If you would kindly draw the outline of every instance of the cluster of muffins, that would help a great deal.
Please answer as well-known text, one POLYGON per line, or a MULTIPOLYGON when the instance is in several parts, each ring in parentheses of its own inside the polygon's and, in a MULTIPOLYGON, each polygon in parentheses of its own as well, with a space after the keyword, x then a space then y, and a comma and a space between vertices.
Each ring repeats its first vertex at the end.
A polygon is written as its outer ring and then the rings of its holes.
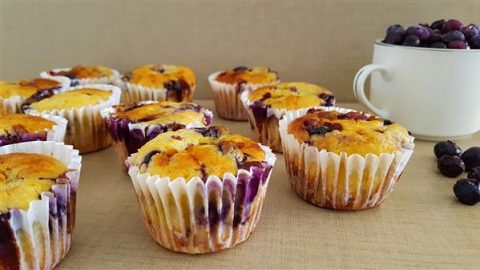
POLYGON ((379 205, 393 189, 413 151, 413 137, 400 125, 369 114, 335 107, 335 96, 327 88, 304 82, 281 82, 277 73, 266 67, 240 67, 211 74, 208 79, 214 93, 216 111, 220 117, 232 120, 249 120, 252 131, 258 142, 237 134, 231 134, 226 127, 213 125, 213 112, 192 102, 196 84, 195 74, 188 67, 168 65, 143 65, 122 75, 116 70, 102 66, 82 66, 44 71, 38 79, 13 82, 0 82, 1 113, 0 132, 0 187, 9 194, 0 204, 0 240, 5 242, 5 251, 0 259, 0 268, 34 268, 51 269, 65 256, 70 247, 75 218, 75 201, 81 165, 80 154, 94 152, 114 144, 122 168, 131 178, 148 231, 153 239, 169 250, 187 253, 206 253, 230 248, 247 239, 253 231, 259 219, 269 180, 276 158, 272 151, 283 152, 293 190, 305 200, 321 207, 344 210, 361 210, 379 205))

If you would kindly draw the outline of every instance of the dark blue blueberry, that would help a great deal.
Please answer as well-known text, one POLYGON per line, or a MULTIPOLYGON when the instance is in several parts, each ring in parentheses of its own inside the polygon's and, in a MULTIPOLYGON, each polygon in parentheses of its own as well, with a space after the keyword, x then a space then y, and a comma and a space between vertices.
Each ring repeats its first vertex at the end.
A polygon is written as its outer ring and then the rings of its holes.
POLYGON ((467 150, 461 155, 461 158, 465 164, 466 170, 469 171, 474 168, 480 166, 480 147, 472 147, 467 150))
POLYGON ((151 160, 153 156, 161 152, 158 151, 152 151, 150 152, 146 155, 145 156, 143 162, 144 164, 148 164, 151 160))
POLYGON ((463 33, 457 30, 453 31, 446 33, 442 36, 442 42, 443 42, 447 44, 453 41, 465 41, 465 37, 463 33))
POLYGON ((480 181, 480 166, 476 166, 478 167, 472 168, 472 169, 468 171, 468 173, 467 177, 471 179, 476 179, 474 180, 480 181))
POLYGON ((480 49, 480 33, 479 35, 473 36, 469 41, 469 45, 471 49, 480 49))
POLYGON ((422 42, 426 42, 429 38, 431 33, 426 27, 419 25, 413 25, 415 26, 410 26, 406 31, 406 36, 417 36, 420 40, 422 42))
POLYGON ((453 187, 453 190, 455 195, 460 202, 467 205, 473 205, 477 204, 480 200, 480 194, 479 183, 477 180, 469 179, 461 179, 457 181, 453 187))
POLYGON ((466 26, 461 29, 461 31, 464 35, 466 39, 467 40, 468 40, 474 36, 478 35, 480 34, 480 30, 476 25, 472 24, 466 26))
POLYGON ((438 159, 438 164, 437 166, 441 173, 444 175, 448 177, 456 177, 463 173, 465 170, 465 165, 461 158, 457 156, 444 155, 438 159))
POLYGON ((334 106, 335 104, 335 97, 332 95, 327 94, 323 93, 318 96, 325 101, 325 104, 322 106, 334 106))
POLYGON ((436 144, 435 143, 434 149, 434 153, 437 158, 439 158, 445 155, 455 156, 459 156, 463 153, 461 149, 457 144, 450 140, 446 140, 448 141, 443 141, 436 144))
POLYGON ((232 70, 235 72, 243 71, 248 70, 248 68, 244 66, 240 66, 236 67, 232 70))
POLYGON ((410 35, 406 37, 402 44, 402 45, 407 46, 416 47, 420 46, 421 41, 420 40, 416 35, 410 35))
POLYGON ((445 20, 443 19, 439 19, 441 20, 437 20, 432 23, 431 26, 432 29, 440 30, 440 32, 443 28, 443 24, 444 26, 445 20))

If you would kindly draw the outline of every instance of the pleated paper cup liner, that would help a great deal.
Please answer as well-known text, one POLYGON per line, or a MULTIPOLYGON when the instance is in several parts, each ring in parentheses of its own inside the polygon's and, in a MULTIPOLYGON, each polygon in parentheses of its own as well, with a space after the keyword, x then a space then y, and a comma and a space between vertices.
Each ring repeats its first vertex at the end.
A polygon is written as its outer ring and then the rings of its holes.
MULTIPOLYGON (((60 116, 68 120, 68 125, 64 143, 72 145, 82 153, 93 152, 104 148, 110 145, 111 141, 108 132, 101 115, 101 110, 108 107, 118 104, 120 100, 121 91, 118 87, 111 85, 93 85, 83 85, 66 89, 65 91, 70 91, 85 88, 90 88, 103 90, 112 92, 112 95, 105 101, 94 105, 86 106, 76 109, 66 109, 46 111, 44 114, 55 115, 60 116)), ((26 111, 27 114, 37 115, 40 113, 33 109, 29 108, 26 111)))
POLYGON ((195 90, 195 86, 192 87, 186 95, 183 91, 180 96, 172 91, 165 88, 154 88, 146 87, 141 85, 123 81, 121 80, 117 80, 116 85, 122 89, 122 103, 134 103, 142 101, 163 101, 186 102, 192 102, 195 90), (174 94, 170 97, 169 91, 174 94))
POLYGON ((54 157, 67 165, 69 171, 62 177, 58 178, 50 191, 41 193, 40 198, 31 202, 27 211, 20 209, 12 209, 0 215, 0 223, 1 247, 0 260, 6 269, 52 269, 66 256, 72 243, 72 237, 75 221, 76 196, 81 168, 81 156, 72 146, 57 142, 45 141, 35 141, 8 145, 0 147, 0 154, 5 154, 17 152, 36 153, 54 157))
MULTIPOLYGON (((4 99, 0 99, 0 113, 6 114, 9 113, 21 113, 21 106, 28 98, 29 97, 16 96, 12 96, 4 99)), ((60 92, 69 87, 70 87, 70 83, 71 83, 69 78, 61 76, 51 77, 53 76, 44 76, 46 77, 41 77, 44 78, 49 79, 57 81, 61 84, 59 87, 54 89, 60 92)))
POLYGON ((139 172, 139 167, 131 164, 134 154, 126 161, 129 165, 129 172, 144 218, 147 229, 152 238, 162 246, 173 251, 193 254, 214 252, 230 248, 248 239, 259 220, 271 173, 276 158, 268 147, 261 146, 266 154, 266 165, 253 167, 249 171, 240 169, 236 176, 227 172, 222 178, 215 176, 209 176, 206 182, 197 177, 186 180, 182 178, 178 178, 172 181, 169 177, 162 177, 139 172))
MULTIPOLYGON (((306 114, 309 109, 302 109, 287 113, 280 122, 280 131, 285 161, 291 185, 294 191, 304 200, 320 207, 341 210, 361 210, 379 206, 393 190, 414 151, 414 137, 410 137, 409 141, 400 150, 393 153, 383 153, 379 155, 368 154, 364 157, 357 154, 348 155, 344 152, 339 154, 318 149, 314 146, 298 142, 293 135, 288 133, 288 125, 294 120, 306 114)), ((317 107, 323 110, 333 110, 344 113, 352 110, 335 107, 317 107)))
MULTIPOLYGON (((115 108, 109 107, 102 110, 101 114, 104 119, 107 128, 112 139, 117 153, 119 157, 122 168, 125 173, 128 169, 125 162, 129 155, 135 153, 145 144, 160 134, 170 131, 174 131, 179 129, 206 128, 210 127, 213 119, 213 113, 209 110, 203 107, 201 109, 206 120, 206 125, 200 122, 196 122, 186 125, 175 123, 176 122, 161 124, 133 123, 126 119, 114 117, 115 108)), ((138 104, 148 104, 155 103, 155 101, 142 101, 138 104)))
POLYGON ((0 146, 9 144, 25 142, 32 141, 49 141, 64 142, 65 134, 68 121, 64 118, 59 116, 51 115, 45 113, 37 115, 41 117, 50 120, 56 123, 50 128, 44 130, 44 132, 26 133, 9 133, 5 135, 0 135, 0 146))
MULTIPOLYGON (((266 84, 254 84, 250 83, 234 84, 229 84, 217 81, 216 79, 221 72, 216 72, 209 75, 208 80, 214 94, 214 102, 217 114, 222 118, 229 120, 244 121, 248 120, 248 115, 246 110, 241 101, 240 96, 244 91, 250 92, 258 88, 276 83, 266 84)), ((278 83, 279 81, 275 82, 278 83)))
MULTIPOLYGON (((110 68, 112 71, 112 75, 108 77, 77 79, 73 78, 72 77, 70 86, 74 87, 75 86, 87 85, 98 84, 104 84, 115 85, 117 81, 121 76, 119 72, 119 71, 110 68)), ((44 71, 40 73, 40 76, 44 78, 51 77, 60 77, 58 76, 54 76, 49 72, 58 72, 67 71, 72 69, 72 67, 67 67, 69 68, 63 68, 53 69, 48 71, 44 71)))

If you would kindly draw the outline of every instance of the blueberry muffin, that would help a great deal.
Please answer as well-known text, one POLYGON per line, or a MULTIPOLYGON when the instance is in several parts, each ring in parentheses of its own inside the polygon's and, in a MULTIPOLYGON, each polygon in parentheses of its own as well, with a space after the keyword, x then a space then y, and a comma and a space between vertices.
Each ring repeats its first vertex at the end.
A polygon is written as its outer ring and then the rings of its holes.
POLYGON ((79 65, 71 68, 64 68, 56 69, 45 71, 40 74, 43 77, 51 77, 62 76, 67 77, 71 79, 71 86, 85 85, 90 84, 115 84, 120 79, 120 75, 118 71, 114 69, 108 67, 102 66, 83 66, 79 65))
POLYGON ((149 100, 162 101, 188 102, 192 101, 196 83, 196 79, 194 73, 190 68, 182 66, 168 65, 151 64, 142 66, 136 68, 124 75, 122 79, 123 83, 122 87, 124 91, 124 102, 136 102, 149 100))
POLYGON ((213 252, 232 247, 247 239, 255 227, 259 219, 271 171, 275 161, 275 157, 268 148, 240 135, 230 134, 223 126, 197 129, 184 129, 162 133, 141 147, 137 153, 130 156, 127 162, 136 193, 143 212, 147 228, 153 238, 164 247, 174 251, 188 253, 202 253, 213 252))
POLYGON ((66 129, 67 121, 61 117, 48 115, 36 116, 21 114, 0 114, 0 146, 16 143, 39 140, 42 141, 54 141, 63 142, 66 129))
POLYGON ((125 160, 129 155, 134 153, 147 142, 159 134, 168 131, 173 131, 184 128, 203 127, 209 127, 212 121, 213 115, 210 110, 193 103, 180 103, 168 101, 144 101, 142 102, 116 105, 103 110, 102 113, 107 127, 115 145, 123 167, 126 170, 125 160))
POLYGON ((231 120, 248 120, 247 113, 240 99, 241 93, 245 91, 251 91, 259 87, 269 85, 275 84, 279 82, 279 77, 277 73, 266 67, 256 67, 252 68, 242 67, 236 67, 236 68, 214 73, 209 76, 209 82, 214 93, 216 111, 220 117, 231 120))
POLYGON ((59 77, 57 78, 39 78, 30 80, 10 81, 0 81, 0 113, 13 113, 20 112, 21 104, 30 97, 36 95, 42 95, 42 93, 49 92, 55 93, 60 91, 70 85, 70 80, 65 77, 59 77))
POLYGON ((76 150, 62 143, 54 142, 35 141, 8 145, 0 147, 0 188, 2 195, 0 202, 0 244, 2 248, 0 254, 0 269, 52 269, 65 257, 69 250, 71 242, 75 219, 75 203, 81 165, 81 158, 76 150))
POLYGON ((65 138, 65 142, 72 145, 82 153, 92 152, 107 147, 110 143, 110 139, 102 118, 100 111, 105 108, 119 103, 121 91, 118 87, 110 85, 85 85, 66 89, 64 92, 44 97, 41 99, 30 100, 22 106, 28 114, 36 115, 41 113, 43 114, 56 115, 64 118, 68 120, 68 126, 65 138))
POLYGON ((359 210, 379 206, 393 189, 413 152, 414 147, 413 139, 405 128, 399 124, 366 113, 332 107, 324 107, 299 110, 288 113, 280 122, 280 131, 287 169, 293 190, 305 200, 320 207, 343 210, 359 210))
POLYGON ((280 137, 278 130, 278 121, 289 111, 305 108, 320 106, 332 106, 336 103, 333 94, 329 90, 317 85, 303 82, 286 82, 271 86, 267 86, 258 88, 250 93, 246 92, 241 97, 243 103, 248 113, 251 129, 260 142, 267 145, 277 152, 282 152, 280 137))

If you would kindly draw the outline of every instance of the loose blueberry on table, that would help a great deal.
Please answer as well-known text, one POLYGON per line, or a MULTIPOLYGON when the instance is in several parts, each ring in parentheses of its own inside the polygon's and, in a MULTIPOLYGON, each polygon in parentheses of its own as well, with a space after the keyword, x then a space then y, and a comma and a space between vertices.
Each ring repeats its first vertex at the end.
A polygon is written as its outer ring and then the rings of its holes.
POLYGON ((384 43, 398 45, 414 47, 424 47, 448 49, 480 49, 480 27, 475 24, 464 25, 461 21, 454 19, 446 20, 442 19, 434 21, 432 24, 418 24, 409 27, 405 30, 401 25, 397 24, 392 25, 387 28, 386 35, 383 41, 384 43))

